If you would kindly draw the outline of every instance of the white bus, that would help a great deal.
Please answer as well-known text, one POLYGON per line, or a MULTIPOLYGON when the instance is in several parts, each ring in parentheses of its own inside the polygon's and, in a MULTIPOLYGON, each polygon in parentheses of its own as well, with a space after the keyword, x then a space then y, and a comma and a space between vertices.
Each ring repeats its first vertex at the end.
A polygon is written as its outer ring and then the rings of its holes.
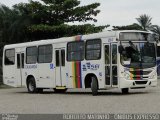
POLYGON ((160 43, 157 43, 157 76, 160 77, 160 43))
POLYGON ((19 87, 26 86, 29 93, 42 92, 43 89, 52 88, 57 92, 65 92, 69 88, 91 88, 93 96, 97 94, 99 90, 106 89, 117 88, 121 89, 122 93, 128 93, 129 89, 133 89, 144 88, 148 86, 157 86, 157 79, 156 52, 156 43, 151 33, 142 31, 106 31, 106 32, 90 34, 88 35, 79 35, 75 37, 70 37, 55 39, 37 41, 18 44, 7 45, 4 47, 3 58, 3 80, 4 84, 15 87, 19 87))

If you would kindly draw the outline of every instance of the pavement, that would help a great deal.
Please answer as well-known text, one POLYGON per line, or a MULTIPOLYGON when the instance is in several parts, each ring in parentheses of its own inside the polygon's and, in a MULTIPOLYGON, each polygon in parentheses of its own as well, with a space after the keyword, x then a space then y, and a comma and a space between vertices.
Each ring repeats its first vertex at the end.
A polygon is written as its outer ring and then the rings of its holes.
POLYGON ((159 86, 151 88, 153 87, 151 87, 144 89, 142 89, 130 90, 130 93, 126 95, 121 94, 121 92, 119 89, 115 89, 103 91, 99 91, 99 95, 97 96, 92 96, 91 91, 90 89, 83 90, 75 89, 71 89, 69 90, 65 93, 54 93, 53 89, 47 90, 45 90, 45 92, 41 94, 30 94, 28 93, 26 88, 1 88, 0 91, 0 113, 6 113, 27 114, 52 114, 73 113, 160 113, 160 79, 158 85, 159 86))

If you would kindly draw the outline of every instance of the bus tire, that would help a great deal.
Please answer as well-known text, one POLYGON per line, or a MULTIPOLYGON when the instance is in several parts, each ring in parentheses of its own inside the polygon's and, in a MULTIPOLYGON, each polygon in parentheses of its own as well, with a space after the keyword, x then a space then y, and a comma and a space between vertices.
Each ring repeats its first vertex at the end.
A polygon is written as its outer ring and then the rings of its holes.
POLYGON ((98 82, 96 78, 97 77, 92 76, 94 77, 91 77, 92 80, 91 85, 92 95, 95 96, 98 94, 98 82))
POLYGON ((54 92, 57 93, 64 93, 68 90, 66 89, 58 89, 54 88, 54 92))
POLYGON ((129 88, 123 88, 121 89, 122 93, 123 94, 128 94, 129 92, 129 88))
POLYGON ((29 78, 29 80, 27 82, 27 88, 29 93, 37 93, 38 91, 38 89, 36 87, 35 79, 33 77, 29 78))

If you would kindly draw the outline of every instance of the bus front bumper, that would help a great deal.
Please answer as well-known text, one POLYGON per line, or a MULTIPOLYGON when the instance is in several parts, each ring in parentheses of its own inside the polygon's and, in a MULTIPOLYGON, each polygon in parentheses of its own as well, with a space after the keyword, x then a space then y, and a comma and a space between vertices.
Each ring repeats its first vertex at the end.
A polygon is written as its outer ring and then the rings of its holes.
POLYGON ((153 79, 143 80, 127 80, 124 78, 120 78, 119 88, 143 88, 151 86, 152 87, 156 87, 157 85, 157 79, 153 79))

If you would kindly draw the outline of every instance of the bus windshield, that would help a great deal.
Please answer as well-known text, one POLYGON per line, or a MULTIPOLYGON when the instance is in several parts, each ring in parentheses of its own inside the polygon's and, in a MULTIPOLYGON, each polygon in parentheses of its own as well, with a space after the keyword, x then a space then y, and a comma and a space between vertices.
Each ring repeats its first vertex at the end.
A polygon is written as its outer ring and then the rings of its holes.
POLYGON ((147 68, 154 67, 156 64, 156 60, 155 45, 154 43, 144 42, 134 42, 134 43, 130 41, 129 42, 125 42, 121 43, 120 47, 119 45, 119 50, 121 57, 121 64, 126 67, 133 68, 147 68))

